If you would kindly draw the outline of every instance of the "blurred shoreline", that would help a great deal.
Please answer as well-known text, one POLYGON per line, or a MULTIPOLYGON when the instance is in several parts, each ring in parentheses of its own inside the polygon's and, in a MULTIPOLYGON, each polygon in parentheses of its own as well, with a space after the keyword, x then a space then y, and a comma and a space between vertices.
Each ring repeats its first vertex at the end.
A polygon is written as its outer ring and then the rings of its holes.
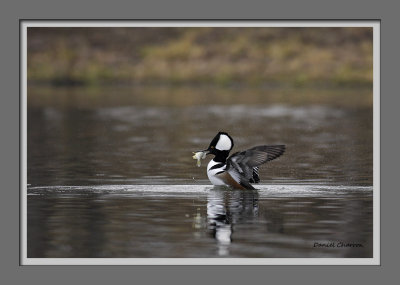
POLYGON ((146 86, 152 85, 167 86, 236 86, 264 88, 296 87, 319 88, 372 88, 373 79, 372 56, 372 28, 367 28, 28 28, 28 81, 30 85, 74 86, 119 85, 146 86))

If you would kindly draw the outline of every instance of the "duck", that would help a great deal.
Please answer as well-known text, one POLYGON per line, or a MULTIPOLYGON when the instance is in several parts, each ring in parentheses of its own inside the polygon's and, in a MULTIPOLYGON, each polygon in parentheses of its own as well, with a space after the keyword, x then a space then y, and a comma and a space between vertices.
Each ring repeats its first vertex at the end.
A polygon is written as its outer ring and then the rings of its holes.
POLYGON ((231 136, 227 132, 220 131, 211 141, 211 142, 206 150, 195 152, 193 158, 198 160, 198 166, 200 166, 199 161, 209 155, 214 155, 214 158, 207 164, 207 175, 210 182, 216 186, 227 186, 234 189, 248 190, 256 190, 252 184, 253 183, 260 183, 259 171, 259 167, 264 164, 279 157, 286 151, 286 145, 259 145, 243 151, 236 152, 230 156, 229 155, 234 146, 234 142, 231 136))

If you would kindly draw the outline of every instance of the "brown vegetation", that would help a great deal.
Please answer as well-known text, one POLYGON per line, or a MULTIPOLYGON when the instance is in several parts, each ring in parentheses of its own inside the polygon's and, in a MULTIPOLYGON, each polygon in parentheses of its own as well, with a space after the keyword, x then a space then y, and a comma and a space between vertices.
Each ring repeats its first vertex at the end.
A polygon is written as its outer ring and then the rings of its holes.
POLYGON ((92 85, 118 83, 137 84, 215 84, 219 85, 238 84, 253 86, 275 85, 304 86, 372 86, 372 28, 366 28, 34 28, 28 28, 28 81, 33 82, 60 84, 81 84, 92 85))

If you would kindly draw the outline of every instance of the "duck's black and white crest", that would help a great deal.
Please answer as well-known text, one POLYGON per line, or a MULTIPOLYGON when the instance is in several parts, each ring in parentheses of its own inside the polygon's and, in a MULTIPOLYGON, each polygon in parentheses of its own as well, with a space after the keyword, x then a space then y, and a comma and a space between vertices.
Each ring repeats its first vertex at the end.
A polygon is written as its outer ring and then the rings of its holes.
POLYGON ((215 185, 227 185, 234 188, 245 189, 256 189, 249 183, 258 183, 260 180, 258 172, 259 166, 280 156, 285 152, 285 145, 264 145, 254 147, 245 151, 235 153, 228 158, 230 151, 234 145, 233 140, 226 132, 219 132, 212 140, 207 150, 203 151, 209 154, 213 154, 215 155, 214 159, 209 162, 207 169, 207 174, 210 181, 215 185))
POLYGON ((226 151, 231 150, 233 146, 233 144, 232 140, 229 136, 225 134, 221 134, 217 143, 215 147, 217 150, 226 151))
POLYGON ((221 151, 230 151, 233 147, 234 145, 233 140, 227 133, 223 132, 219 132, 214 138, 211 142, 209 148, 215 149, 221 151))

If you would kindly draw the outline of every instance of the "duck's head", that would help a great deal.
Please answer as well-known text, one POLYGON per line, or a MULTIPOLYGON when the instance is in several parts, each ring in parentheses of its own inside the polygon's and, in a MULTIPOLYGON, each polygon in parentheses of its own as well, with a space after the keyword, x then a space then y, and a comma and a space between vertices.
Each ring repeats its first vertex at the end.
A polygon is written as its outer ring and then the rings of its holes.
POLYGON ((204 149, 204 153, 208 154, 212 154, 216 156, 217 157, 213 160, 220 161, 225 161, 234 145, 233 139, 225 132, 219 132, 212 140, 209 146, 205 151, 204 149))

